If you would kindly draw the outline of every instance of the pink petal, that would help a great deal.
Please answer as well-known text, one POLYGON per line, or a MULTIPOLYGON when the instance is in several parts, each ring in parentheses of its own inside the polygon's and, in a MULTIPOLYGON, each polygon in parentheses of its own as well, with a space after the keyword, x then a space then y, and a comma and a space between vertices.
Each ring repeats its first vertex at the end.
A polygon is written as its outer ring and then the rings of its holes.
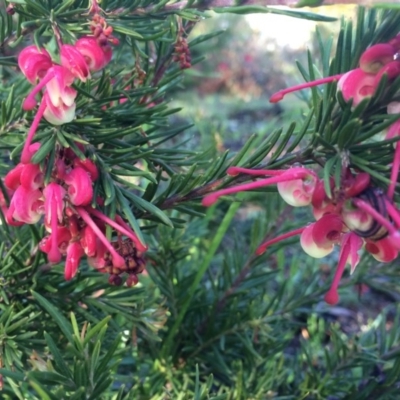
POLYGON ((112 50, 110 46, 100 46, 97 39, 94 37, 85 36, 77 40, 75 44, 75 48, 82 54, 86 61, 88 65, 90 70, 97 71, 101 69, 108 64, 112 57, 112 50))
POLYGON ((73 242, 71 243, 70 243, 67 249, 67 256, 65 265, 64 276, 66 280, 69 280, 73 278, 76 274, 80 261, 80 260, 84 253, 82 247, 79 242, 73 242))
POLYGON ((43 196, 40 190, 30 190, 20 186, 16 191, 13 196, 11 201, 10 206, 9 212, 11 213, 10 217, 15 219, 17 221, 23 222, 27 224, 33 224, 39 221, 42 215, 43 196))
POLYGON ((365 248, 377 261, 384 262, 390 262, 397 258, 398 254, 398 251, 394 245, 389 237, 386 237, 378 241, 371 241, 367 239, 365 248))
POLYGON ((47 71, 51 68, 53 64, 50 56, 45 49, 39 49, 34 45, 26 47, 22 50, 18 57, 18 63, 19 67, 23 73, 30 83, 34 84, 37 80, 44 77, 47 71))
POLYGON ((309 255, 314 258, 320 258, 324 257, 332 252, 334 248, 333 242, 330 246, 321 247, 316 244, 313 238, 313 233, 314 223, 305 228, 301 235, 300 239, 300 243, 304 251, 309 255))
POLYGON ((338 83, 338 88, 342 93, 343 96, 346 101, 353 99, 353 106, 357 105, 365 98, 371 97, 375 91, 376 87, 375 78, 375 74, 370 74, 365 72, 359 68, 347 72, 349 73, 344 74, 340 79, 338 83))
POLYGON ((70 72, 84 82, 90 75, 89 68, 84 58, 80 52, 73 46, 68 44, 61 47, 61 62, 64 67, 70 70, 70 72))
POLYGON ((78 206, 87 205, 92 201, 93 196, 93 192, 92 181, 88 173, 81 167, 77 167, 72 169, 70 173, 65 176, 65 181, 69 186, 68 193, 71 203, 78 206))
POLYGON ((360 68, 363 72, 375 74, 385 65, 392 61, 396 52, 395 48, 391 45, 386 43, 380 43, 374 45, 370 47, 361 55, 360 60, 360 68))

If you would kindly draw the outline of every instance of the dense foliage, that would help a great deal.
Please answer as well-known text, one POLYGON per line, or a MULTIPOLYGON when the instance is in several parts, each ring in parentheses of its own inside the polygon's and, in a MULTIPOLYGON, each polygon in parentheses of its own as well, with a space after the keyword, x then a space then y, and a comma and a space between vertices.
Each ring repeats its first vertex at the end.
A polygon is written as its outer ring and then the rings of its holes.
MULTIPOLYGON (((269 120, 237 151, 217 152, 191 138, 192 127, 171 104, 173 95, 185 90, 184 72, 201 62, 216 35, 231 33, 213 32, 191 37, 190 32, 199 21, 210 16, 209 7, 217 13, 271 12, 328 23, 332 18, 302 11, 250 6, 215 7, 203 1, 102 0, 21 0, 10 2, 0 1, 0 144, 2 183, 0 245, 0 368, 3 399, 396 399, 400 380, 400 335, 396 301, 400 298, 400 271, 397 262, 378 262, 365 250, 354 274, 342 279, 339 306, 329 306, 322 300, 331 283, 340 251, 334 251, 322 262, 303 253, 297 238, 269 246, 261 256, 255 252, 261 243, 314 220, 309 209, 286 206, 273 186, 228 198, 206 209, 201 200, 219 189, 251 181, 248 175, 226 176, 228 167, 283 169, 302 166, 315 170, 327 192, 341 187, 346 171, 368 174, 375 189, 393 188, 394 205, 400 193, 391 176, 397 136, 386 138, 381 134, 399 118, 386 110, 388 104, 399 100, 400 77, 384 73, 371 96, 362 98, 356 106, 337 88, 337 81, 301 93, 301 113, 269 120), (27 48, 55 75, 69 57, 61 54, 63 46, 75 55, 79 38, 95 37, 100 46, 100 65, 89 73, 69 59, 70 78, 60 73, 62 105, 55 105, 45 90, 39 102, 29 95, 37 81, 45 78, 42 71, 21 68, 21 54, 27 48), (129 248, 136 264, 126 269, 99 263, 111 257, 79 247, 90 215, 114 248, 123 235, 132 238, 129 248), (21 163, 40 170, 40 184, 34 189, 45 210, 25 217, 21 211, 28 197, 14 200, 23 180, 19 171, 17 186, 10 190, 10 171, 17 171, 21 163), (77 263, 66 248, 54 255, 43 240, 52 243, 57 226, 55 198, 67 190, 70 208, 63 208, 63 223, 68 220, 68 248, 84 257, 77 263), (89 200, 76 200, 77 187, 71 172, 91 169, 93 164, 99 176, 89 175, 89 200), (39 126, 32 139, 36 149, 29 148, 29 132, 35 124, 39 126), (126 228, 123 232, 98 215, 102 214, 126 228), (146 261, 146 274, 137 266, 142 256, 146 261), (58 161, 65 162, 69 173, 61 173, 58 161), (140 254, 135 250, 144 243, 147 247, 140 254), (78 233, 71 238, 73 227, 78 233)), ((305 81, 355 70, 362 54, 373 44, 387 43, 397 36, 400 17, 398 10, 359 9, 356 23, 344 18, 337 39, 317 32, 318 49, 308 53, 308 65, 297 65, 305 81)), ((202 133, 211 144, 214 132, 202 133)), ((193 91, 192 103, 201 101, 193 91)))

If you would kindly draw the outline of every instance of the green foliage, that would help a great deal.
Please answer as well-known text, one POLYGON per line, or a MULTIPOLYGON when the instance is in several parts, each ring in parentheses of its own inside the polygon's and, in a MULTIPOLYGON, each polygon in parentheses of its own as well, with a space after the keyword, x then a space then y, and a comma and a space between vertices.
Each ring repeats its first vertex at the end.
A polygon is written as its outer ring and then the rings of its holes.
MULTIPOLYGON (((398 307, 400 272, 398 265, 377 265, 366 255, 354 275, 345 279, 342 293, 346 307, 329 307, 320 300, 330 284, 330 266, 335 264, 337 253, 330 256, 324 264, 302 253, 296 239, 270 247, 262 257, 253 253, 261 241, 306 224, 311 218, 306 211, 284 207, 273 187, 223 202, 205 211, 199 200, 216 189, 242 182, 249 178, 225 176, 228 166, 286 168, 294 164, 319 165, 327 187, 330 177, 340 178, 344 164, 371 174, 376 185, 385 188, 389 181, 394 141, 375 138, 399 116, 388 116, 385 111, 388 102, 398 99, 399 78, 386 91, 382 85, 370 102, 364 101, 354 109, 338 95, 335 83, 300 94, 307 110, 295 120, 252 135, 238 152, 222 152, 193 145, 187 133, 192 123, 178 122, 179 109, 171 107, 171 96, 183 90, 183 72, 174 58, 176 39, 188 36, 197 22, 208 16, 208 8, 220 13, 246 14, 252 12, 274 13, 321 21, 332 20, 312 13, 255 6, 214 7, 210 2, 199 1, 103 0, 104 15, 119 41, 110 67, 83 83, 77 83, 77 117, 70 123, 57 127, 42 121, 35 139, 42 144, 33 161, 51 166, 44 173, 49 180, 56 147, 72 148, 79 157, 93 159, 102 173, 94 191, 105 199, 103 211, 110 215, 121 214, 150 247, 147 254, 148 272, 134 288, 110 286, 106 277, 84 263, 74 280, 64 281, 63 265, 51 265, 37 248, 45 229, 36 225, 17 227, 6 225, 3 214, 0 232, 0 369, 3 399, 233 399, 396 399, 400 368, 398 307), (371 292, 360 299, 354 287, 371 287, 371 292), (88 152, 82 153, 78 144, 85 144, 88 152)), ((22 0, 7 2, 0 0, 0 123, 1 175, 5 175, 17 162, 34 115, 21 109, 30 86, 17 68, 17 55, 23 47, 35 42, 56 56, 56 34, 67 44, 90 32, 89 7, 94 4, 85 0, 22 0), (12 6, 14 16, 5 11, 12 6)), ((361 53, 373 43, 387 41, 397 33, 400 15, 396 10, 359 9, 356 24, 343 20, 336 45, 317 31, 319 61, 309 52, 307 65, 297 64, 305 81, 355 68, 361 53)), ((193 66, 202 60, 208 42, 221 32, 207 33, 189 40, 193 66)), ((4 196, 9 196, 1 183, 4 196)))

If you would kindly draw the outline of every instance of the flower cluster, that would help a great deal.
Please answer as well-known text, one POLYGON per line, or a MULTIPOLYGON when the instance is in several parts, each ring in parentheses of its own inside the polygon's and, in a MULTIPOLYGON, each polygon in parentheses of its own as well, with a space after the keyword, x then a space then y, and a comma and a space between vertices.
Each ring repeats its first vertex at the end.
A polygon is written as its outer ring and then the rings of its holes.
MULTIPOLYGON (((137 274, 142 272, 145 264, 143 254, 146 248, 125 221, 118 215, 114 220, 92 207, 92 203, 102 204, 102 199, 93 199, 93 184, 98 178, 98 168, 89 158, 81 159, 70 149, 58 149, 49 181, 45 180, 44 170, 38 164, 28 163, 20 163, 5 176, 4 182, 11 200, 8 208, 3 200, 1 206, 8 224, 16 226, 37 223, 44 215, 44 224, 47 234, 40 242, 39 249, 46 254, 49 262, 58 264, 65 255, 65 279, 72 279, 76 274, 81 258, 86 254, 89 264, 101 272, 110 274, 110 282, 114 284, 122 284, 121 273, 128 273, 127 285, 131 285, 137 283, 137 274), (110 242, 105 235, 107 225, 117 232, 117 241, 110 242)), ((37 151, 40 145, 36 143, 30 146, 29 151, 33 154, 37 151)))
POLYGON ((86 36, 77 40, 74 45, 64 44, 60 45, 60 64, 55 63, 47 51, 43 48, 38 49, 35 45, 26 47, 19 55, 18 62, 20 69, 29 82, 36 85, 23 102, 23 109, 27 111, 32 110, 37 106, 36 95, 43 90, 41 101, 31 126, 22 152, 21 161, 25 164, 30 162, 32 155, 29 149, 42 116, 50 123, 54 125, 61 125, 72 121, 75 115, 75 99, 77 95, 77 91, 71 87, 76 78, 84 82, 90 77, 90 71, 97 71, 102 69, 110 62, 112 55, 112 50, 109 44, 101 42, 94 36, 86 36))
POLYGON ((206 196, 203 200, 203 205, 210 206, 221 196, 262 187, 269 185, 276 184, 279 193, 286 202, 294 207, 311 206, 316 221, 310 224, 279 236, 260 245, 255 253, 262 254, 270 246, 282 240, 297 235, 301 235, 300 242, 304 251, 312 257, 321 258, 331 253, 336 246, 340 246, 340 252, 338 266, 330 289, 325 296, 326 303, 335 304, 339 301, 337 289, 346 264, 350 264, 352 273, 360 260, 359 251, 364 247, 373 257, 381 262, 389 262, 397 258, 400 247, 400 212, 389 198, 379 189, 372 186, 370 182, 370 176, 366 173, 355 173, 348 170, 342 180, 340 188, 335 188, 332 180, 329 185, 330 196, 328 196, 324 182, 318 178, 314 171, 301 167, 295 167, 288 170, 255 170, 236 167, 232 167, 227 170, 229 175, 247 174, 254 176, 270 176, 267 178, 220 190, 206 196))
MULTIPOLYGON (((275 103, 283 99, 286 94, 296 91, 312 87, 331 82, 338 81, 337 87, 346 101, 351 101, 354 108, 363 100, 367 99, 374 95, 383 77, 387 78, 387 86, 395 79, 400 76, 400 62, 399 58, 400 48, 400 33, 398 35, 386 43, 379 43, 372 46, 363 52, 359 60, 359 67, 345 73, 331 76, 314 81, 284 89, 273 94, 270 99, 270 102, 275 103)), ((396 184, 400 168, 400 143, 396 141, 391 177, 391 183, 387 192, 389 199, 393 199, 396 184)), ((392 124, 386 135, 385 139, 392 139, 400 134, 400 119, 392 124)), ((388 104, 387 109, 388 114, 400 114, 400 102, 393 102, 388 104)))
POLYGON ((8 206, 3 194, 0 198, 0 206, 8 224, 15 226, 37 223, 44 216, 44 226, 47 233, 39 244, 39 249, 46 254, 50 263, 58 263, 65 257, 65 279, 72 279, 76 273, 82 257, 86 256, 89 264, 101 272, 110 274, 109 282, 118 285, 122 283, 121 274, 128 273, 127 285, 137 284, 137 275, 144 270, 145 262, 142 256, 147 249, 127 223, 118 215, 113 219, 99 211, 98 207, 104 204, 103 198, 94 198, 93 186, 100 174, 95 163, 89 158, 81 156, 86 153, 83 145, 76 143, 81 153, 79 158, 70 148, 56 147, 54 161, 49 158, 39 165, 31 162, 33 155, 40 149, 40 143, 31 143, 42 117, 55 126, 71 122, 75 115, 75 99, 78 93, 72 86, 76 78, 83 82, 90 78, 90 73, 104 68, 112 59, 112 51, 110 43, 117 44, 118 40, 111 36, 112 28, 107 26, 105 20, 96 14, 93 19, 92 30, 93 36, 86 36, 79 39, 72 45, 59 43, 60 64, 53 61, 49 53, 43 48, 30 46, 21 51, 18 60, 19 67, 29 82, 36 85, 23 102, 23 110, 33 110, 37 104, 36 96, 42 92, 40 104, 28 133, 21 156, 21 162, 5 176, 4 182, 10 202, 8 206), (107 236, 116 231, 116 240, 110 240, 107 236))

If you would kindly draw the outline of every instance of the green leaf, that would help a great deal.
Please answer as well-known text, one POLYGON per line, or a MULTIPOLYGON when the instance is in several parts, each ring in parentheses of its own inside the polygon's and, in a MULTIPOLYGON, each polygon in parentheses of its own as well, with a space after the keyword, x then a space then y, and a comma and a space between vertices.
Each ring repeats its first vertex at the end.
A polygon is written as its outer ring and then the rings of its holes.
POLYGON ((60 311, 53 306, 49 301, 39 294, 33 291, 32 290, 32 294, 35 299, 47 312, 54 320, 64 334, 68 341, 72 344, 74 342, 71 325, 61 313, 60 315, 60 311))

